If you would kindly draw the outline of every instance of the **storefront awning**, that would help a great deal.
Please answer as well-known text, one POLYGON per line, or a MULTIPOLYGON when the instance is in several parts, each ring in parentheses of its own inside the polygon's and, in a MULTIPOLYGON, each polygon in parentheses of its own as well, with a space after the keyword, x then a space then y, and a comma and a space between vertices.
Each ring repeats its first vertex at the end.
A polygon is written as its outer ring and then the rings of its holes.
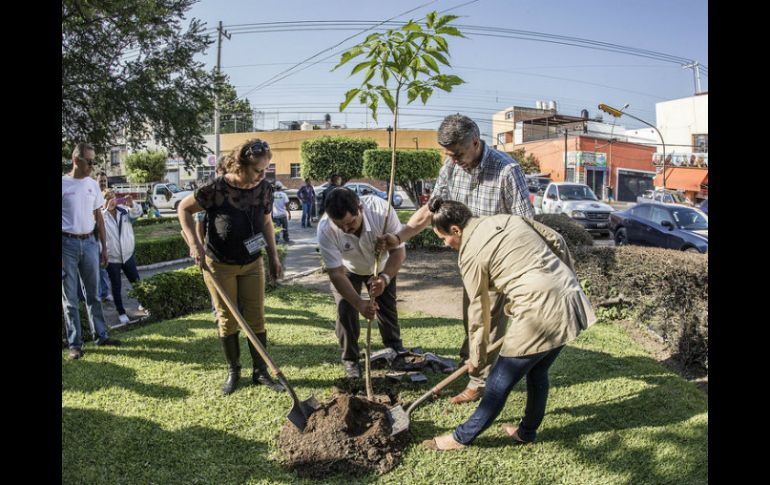
MULTIPOLYGON (((701 168, 677 167, 667 167, 665 172, 666 174, 666 188, 696 192, 701 192, 703 184, 708 185, 708 170, 701 168)), ((663 173, 655 175, 654 184, 657 187, 663 186, 663 173)))

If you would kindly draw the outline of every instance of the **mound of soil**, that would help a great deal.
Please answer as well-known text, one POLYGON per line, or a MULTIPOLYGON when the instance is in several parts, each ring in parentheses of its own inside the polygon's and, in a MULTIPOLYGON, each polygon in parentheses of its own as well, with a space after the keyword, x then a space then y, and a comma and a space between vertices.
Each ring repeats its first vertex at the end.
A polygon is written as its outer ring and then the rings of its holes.
POLYGON ((283 427, 278 438, 278 446, 283 455, 283 463, 303 477, 320 478, 339 473, 355 476, 371 473, 383 474, 391 470, 401 461, 404 450, 409 441, 409 432, 404 432, 394 437, 390 436, 391 428, 385 405, 347 394, 338 394, 329 402, 322 404, 320 408, 310 416, 305 431, 301 432, 289 422, 283 427))

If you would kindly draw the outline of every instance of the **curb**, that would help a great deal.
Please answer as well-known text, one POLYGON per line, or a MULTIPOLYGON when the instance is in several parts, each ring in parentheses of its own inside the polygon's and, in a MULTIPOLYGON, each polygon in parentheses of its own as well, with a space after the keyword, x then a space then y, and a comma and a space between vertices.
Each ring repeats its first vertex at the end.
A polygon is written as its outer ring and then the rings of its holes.
POLYGON ((286 282, 305 276, 318 272, 322 270, 321 266, 318 267, 310 270, 305 271, 301 273, 294 274, 288 277, 283 278, 283 279, 279 281, 282 283, 286 282))
POLYGON ((192 258, 187 257, 185 258, 169 261, 160 262, 142 266, 138 266, 137 270, 141 271, 144 270, 148 270, 160 268, 162 267, 174 265, 186 262, 193 262, 192 258))

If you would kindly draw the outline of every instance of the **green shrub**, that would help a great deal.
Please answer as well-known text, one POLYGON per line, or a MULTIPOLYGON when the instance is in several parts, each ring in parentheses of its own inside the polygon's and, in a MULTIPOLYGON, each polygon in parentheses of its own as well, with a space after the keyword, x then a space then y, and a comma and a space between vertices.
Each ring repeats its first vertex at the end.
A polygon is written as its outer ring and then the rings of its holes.
MULTIPOLYGON (((438 150, 432 149, 428 150, 396 150, 396 164, 395 183, 404 188, 412 200, 418 201, 417 182, 423 179, 435 179, 439 174, 442 164, 442 156, 438 150)), ((363 172, 365 176, 378 180, 390 181, 392 153, 390 149, 373 149, 363 152, 363 172)))
POLYGON ((301 145, 301 155, 302 159, 301 170, 302 178, 309 178, 315 180, 328 180, 331 175, 338 174, 343 177, 343 181, 362 176, 363 155, 366 150, 378 148, 377 142, 372 139, 362 139, 337 136, 333 137, 324 136, 315 139, 303 141, 301 145))
POLYGON ((189 256, 189 249, 180 235, 176 235, 153 239, 136 241, 135 254, 137 265, 140 266, 161 262, 181 259, 189 256))
POLYGON ((593 239, 589 232, 582 226, 578 223, 574 221, 568 216, 564 214, 539 214, 534 216, 535 220, 550 227, 558 232, 563 236, 571 251, 580 246, 593 246, 593 239))
MULTIPOLYGON (((448 249, 443 242, 433 231, 431 226, 428 226, 422 231, 414 236, 406 242, 406 247, 409 249, 427 249, 431 250, 448 249)), ((415 210, 398 210, 397 214, 401 223, 404 225, 415 212, 415 210)))
POLYGON ((577 274, 580 280, 587 279, 590 283, 590 298, 596 309, 604 307, 618 307, 617 311, 601 310, 596 314, 606 317, 620 317, 630 315, 663 339, 673 352, 675 358, 686 365, 697 364, 708 370, 708 260, 706 255, 656 248, 623 246, 618 248, 608 247, 597 248, 587 247, 578 248, 573 252, 577 274))
POLYGON ((161 224, 169 224, 178 223, 178 219, 176 218, 160 217, 162 218, 150 217, 142 217, 131 223, 135 227, 147 226, 161 224))

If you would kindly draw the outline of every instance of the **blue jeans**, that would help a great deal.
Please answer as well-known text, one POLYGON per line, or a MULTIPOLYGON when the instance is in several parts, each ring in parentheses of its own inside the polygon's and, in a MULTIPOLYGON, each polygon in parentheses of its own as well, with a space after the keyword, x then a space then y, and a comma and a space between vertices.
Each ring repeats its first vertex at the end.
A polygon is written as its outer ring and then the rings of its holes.
MULTIPOLYGON (((288 216, 283 216, 277 217, 273 216, 272 220, 278 226, 282 227, 282 230, 284 242, 289 242, 288 221, 288 216)), ((276 243, 279 242, 279 238, 280 234, 276 233, 275 235, 276 243)))
POLYGON ((302 202, 302 208, 303 214, 302 212, 301 227, 311 227, 311 219, 312 211, 311 213, 312 202, 302 202))
POLYGON ((544 419, 549 387, 548 370, 564 347, 561 346, 552 350, 524 357, 499 357, 488 378, 484 395, 477 409, 469 419, 455 429, 453 436, 456 441, 465 445, 471 444, 477 436, 487 429, 501 412, 513 387, 526 375, 527 385, 527 398, 524 414, 519 424, 518 435, 524 441, 535 441, 536 431, 544 419))
POLYGON ((140 280, 140 278, 134 256, 133 254, 125 263, 108 263, 107 270, 111 281, 114 303, 118 314, 125 314, 126 312, 122 300, 122 292, 121 269, 130 282, 133 283, 140 280))
POLYGON ((82 284, 91 331, 97 344, 103 342, 109 338, 103 314, 102 307, 97 295, 100 263, 99 256, 99 244, 94 236, 84 240, 62 236, 62 257, 65 275, 62 281, 62 301, 67 332, 68 345, 72 349, 80 349, 82 345, 81 327, 79 311, 78 288, 82 284))
POLYGON ((104 300, 108 295, 110 293, 110 289, 109 276, 105 268, 100 268, 100 273, 99 290, 98 295, 100 300, 104 300))

